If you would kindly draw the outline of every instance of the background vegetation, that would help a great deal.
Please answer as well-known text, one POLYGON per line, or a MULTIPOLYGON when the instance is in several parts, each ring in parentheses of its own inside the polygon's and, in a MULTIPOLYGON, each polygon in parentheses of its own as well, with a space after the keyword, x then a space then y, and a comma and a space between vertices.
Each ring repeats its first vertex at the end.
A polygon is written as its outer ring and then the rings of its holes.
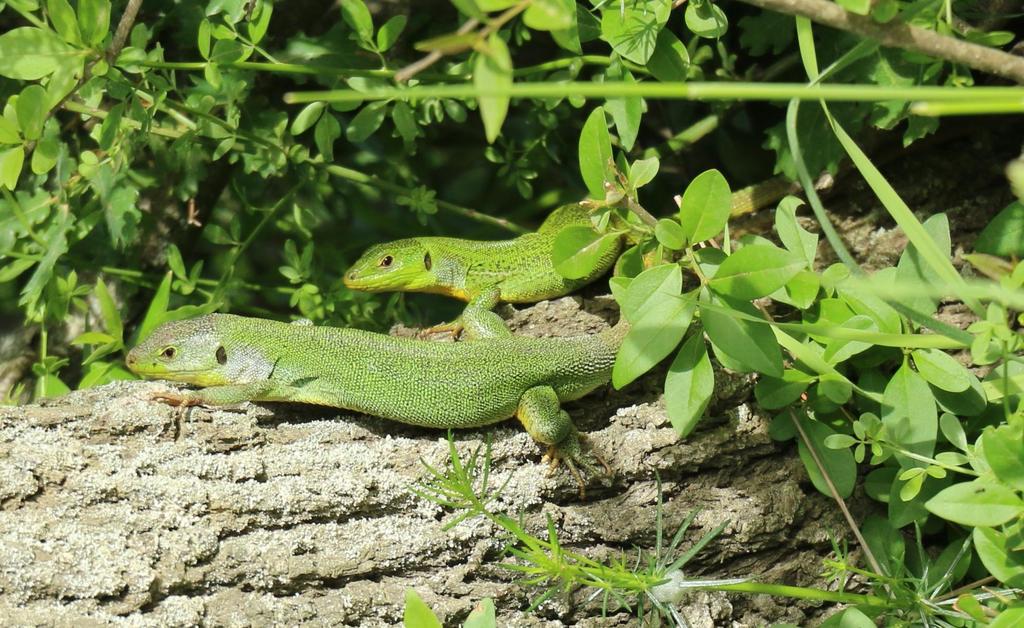
MULTIPOLYGON (((856 565, 839 545, 827 569, 842 586, 852 577, 870 594, 849 596, 776 588, 768 592, 856 603, 834 621, 860 626, 881 615, 889 623, 1014 625, 1024 615, 1017 588, 1024 584, 1024 417, 1021 410, 1020 324, 1024 204, 990 208, 991 223, 954 267, 948 219, 914 214, 877 169, 873 147, 910 147, 940 129, 940 115, 1021 112, 1024 60, 1002 51, 1017 43, 1015 3, 941 0, 751 0, 746 4, 659 0, 463 0, 420 2, 275 3, 264 1, 7 0, 0 2, 0 303, 10 328, 3 384, 12 403, 130 377, 121 364, 123 350, 162 321, 216 310, 385 330, 395 320, 437 322, 456 310, 443 300, 369 297, 343 288, 341 272, 370 243, 420 233, 496 238, 521 233, 561 203, 592 199, 596 231, 563 234, 555 255, 564 274, 581 273, 610 238, 631 240, 610 285, 633 329, 615 367, 614 384, 624 386, 679 348, 665 379, 667 408, 681 436, 696 427, 715 386, 710 358, 735 371, 760 373, 757 401, 778 414, 772 430, 780 440, 794 439, 815 485, 843 508, 860 475, 883 515, 849 524, 866 557, 856 565), (842 168, 861 176, 910 243, 895 267, 865 275, 833 227, 815 190, 842 168), (777 205, 773 229, 730 239, 730 213, 801 188, 808 205, 791 196, 777 205), (965 325, 942 317, 943 299, 966 305, 965 325), (797 219, 809 207, 818 225, 797 219)), ((681 564, 653 557, 648 577, 626 578, 626 566, 567 570, 555 535, 543 542, 505 524, 537 584, 599 586, 614 604, 642 598, 669 619, 673 597, 653 584, 672 577, 681 564)), ((438 475, 463 497, 446 504, 508 524, 474 496, 473 475, 438 475)), ((1006 163, 1007 186, 1024 196, 1024 164, 1006 163)))

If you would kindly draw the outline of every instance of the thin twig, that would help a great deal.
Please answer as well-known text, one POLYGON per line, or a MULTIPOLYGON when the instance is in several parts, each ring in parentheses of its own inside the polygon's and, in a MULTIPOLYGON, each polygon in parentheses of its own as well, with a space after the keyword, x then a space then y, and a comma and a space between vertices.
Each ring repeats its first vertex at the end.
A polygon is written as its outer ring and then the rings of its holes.
MULTIPOLYGON (((394 74, 394 80, 399 83, 404 83, 414 76, 432 65, 442 58, 443 54, 440 51, 434 50, 424 57, 406 66, 394 74)), ((480 23, 475 19, 468 19, 455 33, 462 35, 467 33, 476 27, 480 23)))
POLYGON ((653 227, 657 225, 658 220, 636 201, 627 195, 623 198, 623 202, 626 206, 626 208, 640 218, 646 225, 653 227))
POLYGON ((881 575, 888 575, 882 568, 876 559, 843 500, 835 487, 809 437, 791 407, 789 411, 791 419, 820 473, 827 485, 832 496, 842 513, 875 572, 881 575))
POLYGON ((827 0, 739 0, 745 3, 781 13, 803 16, 817 23, 857 34, 874 40, 885 46, 909 50, 960 64, 1009 79, 1019 84, 1024 84, 1024 59, 996 49, 942 35, 934 31, 900 22, 898 18, 888 23, 878 23, 868 16, 861 16, 846 11, 836 4, 827 0))
POLYGON ((107 51, 106 56, 108 63, 113 64, 123 48, 136 19, 139 10, 141 6, 142 0, 129 0, 119 22, 110 46, 107 51))

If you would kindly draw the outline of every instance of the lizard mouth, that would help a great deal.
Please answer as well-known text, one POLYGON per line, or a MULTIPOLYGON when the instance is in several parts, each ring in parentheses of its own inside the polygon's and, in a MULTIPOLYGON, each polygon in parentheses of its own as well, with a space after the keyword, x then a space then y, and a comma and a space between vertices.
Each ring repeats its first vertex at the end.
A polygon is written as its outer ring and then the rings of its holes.
POLYGON ((163 365, 139 363, 126 360, 127 368, 138 376, 148 379, 157 379, 180 382, 202 386, 224 385, 224 378, 206 369, 170 369, 163 365))

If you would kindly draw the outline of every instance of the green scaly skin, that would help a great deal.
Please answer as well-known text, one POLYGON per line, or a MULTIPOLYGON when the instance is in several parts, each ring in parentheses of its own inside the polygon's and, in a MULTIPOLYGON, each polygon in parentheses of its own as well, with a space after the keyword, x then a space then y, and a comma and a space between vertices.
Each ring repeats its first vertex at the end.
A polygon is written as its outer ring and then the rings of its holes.
POLYGON ((503 241, 480 241, 443 237, 420 237, 399 240, 370 247, 346 272, 343 281, 351 289, 373 292, 403 291, 437 293, 468 301, 468 306, 460 319, 450 324, 434 326, 430 331, 461 331, 464 325, 470 338, 493 334, 502 322, 491 310, 500 302, 530 303, 566 295, 602 276, 613 266, 621 248, 621 242, 602 259, 591 274, 579 279, 566 279, 555 270, 552 260, 554 240, 561 229, 568 226, 591 226, 589 212, 582 204, 572 204, 555 209, 536 232, 503 241))
POLYGON ((608 382, 618 347, 628 328, 625 322, 597 335, 568 338, 529 338, 512 335, 504 326, 492 336, 461 343, 438 343, 344 328, 320 327, 215 313, 195 319, 165 323, 127 354, 128 369, 145 378, 171 380, 206 387, 193 391, 158 396, 173 405, 228 405, 246 401, 284 401, 308 403, 356 411, 419 426, 444 429, 481 427, 516 416, 535 440, 548 446, 552 461, 564 460, 583 487, 577 466, 594 473, 596 457, 584 451, 569 415, 559 406, 562 401, 577 399, 608 382))

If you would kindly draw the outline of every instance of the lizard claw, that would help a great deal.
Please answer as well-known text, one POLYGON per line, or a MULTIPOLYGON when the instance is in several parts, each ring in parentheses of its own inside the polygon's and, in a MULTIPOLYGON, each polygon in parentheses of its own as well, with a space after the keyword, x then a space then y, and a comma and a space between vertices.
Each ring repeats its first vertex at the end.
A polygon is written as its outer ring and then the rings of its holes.
POLYGON ((417 339, 425 339, 437 334, 449 332, 454 340, 458 340, 463 331, 464 327, 460 319, 449 323, 443 323, 422 329, 417 334, 417 339))
POLYGON ((201 405, 201 402, 190 396, 175 392, 155 392, 150 395, 149 400, 158 401, 174 407, 185 407, 201 405))
POLYGON ((558 445, 550 445, 544 457, 549 466, 548 475, 552 476, 560 464, 564 462, 567 468, 576 481, 579 487, 579 495, 582 500, 586 499, 586 484, 584 476, 596 476, 603 475, 609 478, 614 474, 606 461, 590 449, 584 450, 582 443, 582 436, 574 431, 558 445), (597 465, 603 466, 603 474, 597 465))

